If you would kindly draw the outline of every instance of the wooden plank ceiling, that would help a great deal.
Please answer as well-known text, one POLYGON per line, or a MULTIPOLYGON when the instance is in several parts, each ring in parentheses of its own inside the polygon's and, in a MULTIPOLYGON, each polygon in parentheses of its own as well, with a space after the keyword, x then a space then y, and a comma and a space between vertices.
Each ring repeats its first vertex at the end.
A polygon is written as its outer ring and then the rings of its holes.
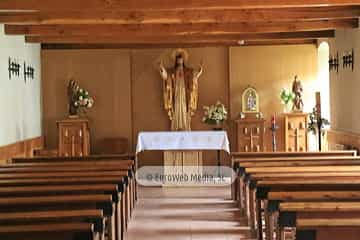
POLYGON ((180 0, 63 0, 59 1, 51 0, 0 0, 0 23, 5 23, 5 33, 9 35, 23 35, 28 43, 42 43, 45 48, 56 48, 67 47, 72 48, 135 47, 216 46, 290 44, 316 43, 317 39, 334 37, 334 30, 341 28, 357 28, 360 14, 360 0, 180 0))

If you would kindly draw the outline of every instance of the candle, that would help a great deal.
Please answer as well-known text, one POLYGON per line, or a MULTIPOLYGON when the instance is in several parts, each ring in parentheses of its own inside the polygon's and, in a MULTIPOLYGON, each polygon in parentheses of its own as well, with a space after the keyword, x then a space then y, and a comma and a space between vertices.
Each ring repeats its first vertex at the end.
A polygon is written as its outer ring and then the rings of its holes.
POLYGON ((272 117, 272 121, 271 119, 272 125, 274 125, 276 124, 276 117, 275 112, 272 117))

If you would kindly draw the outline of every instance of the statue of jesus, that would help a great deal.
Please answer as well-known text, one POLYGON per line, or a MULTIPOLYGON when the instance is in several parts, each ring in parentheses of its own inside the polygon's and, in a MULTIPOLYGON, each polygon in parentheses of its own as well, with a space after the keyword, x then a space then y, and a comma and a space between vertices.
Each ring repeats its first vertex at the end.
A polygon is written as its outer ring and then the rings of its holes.
POLYGON ((171 122, 171 130, 176 131, 191 131, 191 119, 197 110, 198 96, 198 81, 203 72, 203 67, 200 65, 199 71, 185 66, 188 56, 187 52, 182 49, 178 49, 172 54, 175 61, 174 68, 166 69, 161 61, 160 65, 160 72, 163 82, 163 87, 164 107, 171 122))

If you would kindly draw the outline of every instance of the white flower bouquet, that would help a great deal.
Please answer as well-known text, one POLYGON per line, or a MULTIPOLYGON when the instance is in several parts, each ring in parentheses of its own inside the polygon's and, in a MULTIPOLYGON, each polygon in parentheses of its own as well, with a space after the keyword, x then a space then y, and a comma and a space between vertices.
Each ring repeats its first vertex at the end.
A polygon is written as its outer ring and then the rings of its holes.
POLYGON ((204 116, 202 120, 204 123, 212 125, 217 125, 223 123, 227 118, 228 113, 224 105, 219 101, 214 105, 208 106, 204 106, 204 116))
POLYGON ((74 104, 75 107, 79 109, 84 108, 88 108, 88 109, 92 108, 94 104, 94 100, 89 94, 89 92, 84 90, 85 89, 79 88, 77 92, 76 93, 75 99, 76 99, 73 104, 74 104))

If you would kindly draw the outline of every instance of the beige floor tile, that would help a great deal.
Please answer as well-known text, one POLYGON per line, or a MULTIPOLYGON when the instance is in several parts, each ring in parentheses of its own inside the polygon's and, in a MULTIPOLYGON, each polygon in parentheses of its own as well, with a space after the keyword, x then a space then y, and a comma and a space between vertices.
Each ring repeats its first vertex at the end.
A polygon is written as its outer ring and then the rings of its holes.
POLYGON ((171 239, 178 240, 230 240, 249 239, 251 238, 249 229, 246 225, 246 219, 240 216, 239 211, 232 200, 230 200, 230 189, 223 187, 183 188, 175 187, 161 188, 139 187, 139 199, 127 233, 126 240, 140 240, 144 239, 151 240, 167 240, 171 239))

